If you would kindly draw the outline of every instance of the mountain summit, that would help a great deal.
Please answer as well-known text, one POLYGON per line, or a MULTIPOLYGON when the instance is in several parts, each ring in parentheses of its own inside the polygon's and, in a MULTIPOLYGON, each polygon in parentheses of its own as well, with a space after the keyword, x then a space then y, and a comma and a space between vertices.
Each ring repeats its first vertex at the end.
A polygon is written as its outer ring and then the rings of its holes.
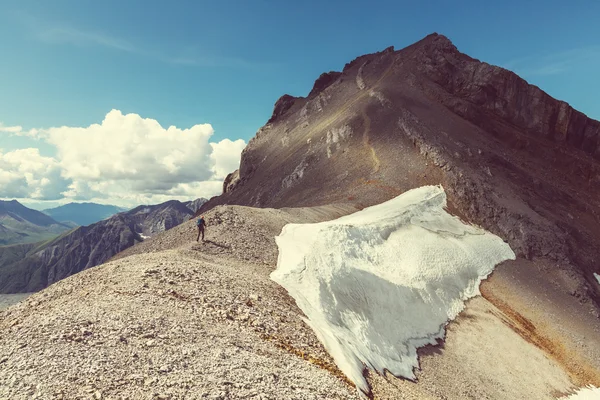
POLYGON ((223 195, 212 199, 202 207, 201 212, 219 204, 234 204, 263 207, 309 206, 350 201, 362 207, 380 203, 412 188, 428 184, 442 184, 447 191, 450 207, 465 218, 505 238, 522 258, 550 257, 583 277, 581 290, 589 297, 600 299, 593 274, 596 270, 595 254, 600 253, 600 124, 528 83, 511 71, 479 61, 460 52, 445 35, 433 34, 397 52, 392 48, 359 57, 344 66, 342 72, 330 72, 320 76, 307 98, 285 95, 276 102, 271 120, 257 132, 243 152, 239 169, 226 178, 223 195))

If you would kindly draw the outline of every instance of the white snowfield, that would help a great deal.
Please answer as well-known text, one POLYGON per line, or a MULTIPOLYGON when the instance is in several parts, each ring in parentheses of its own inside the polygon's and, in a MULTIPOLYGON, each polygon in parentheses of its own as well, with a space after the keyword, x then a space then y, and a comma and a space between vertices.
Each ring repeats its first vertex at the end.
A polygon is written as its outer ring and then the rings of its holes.
POLYGON ((413 369, 418 366, 416 349, 444 337, 446 323, 457 316, 464 307, 464 300, 479 294, 479 285, 501 261, 515 258, 515 254, 502 239, 479 228, 467 225, 445 211, 446 196, 442 186, 426 186, 411 190, 389 201, 332 221, 312 224, 287 224, 276 239, 279 250, 278 266, 270 277, 287 290, 308 318, 304 321, 310 325, 344 374, 350 378, 362 392, 369 393, 368 384, 362 373, 365 365, 381 373, 386 369, 394 375, 414 379, 413 369))
POLYGON ((599 284, 600 284, 600 275, 596 273, 593 273, 595 277, 599 284))
POLYGON ((596 400, 600 399, 600 389, 590 385, 580 389, 576 393, 566 397, 561 398, 567 400, 596 400))

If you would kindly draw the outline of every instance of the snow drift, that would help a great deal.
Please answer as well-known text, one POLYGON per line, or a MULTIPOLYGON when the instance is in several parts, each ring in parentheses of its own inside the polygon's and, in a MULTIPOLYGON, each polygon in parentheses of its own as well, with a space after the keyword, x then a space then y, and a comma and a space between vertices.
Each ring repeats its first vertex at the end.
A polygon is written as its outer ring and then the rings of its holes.
POLYGON ((394 375, 414 379, 413 369, 418 366, 416 349, 444 337, 446 323, 457 316, 464 306, 464 300, 479 294, 479 283, 490 274, 497 263, 516 257, 509 246, 498 237, 479 228, 467 225, 444 211, 446 196, 442 186, 425 186, 407 192, 389 201, 332 221, 313 224, 287 224, 276 239, 279 250, 278 266, 270 277, 287 290, 308 318, 304 320, 310 325, 342 371, 366 394, 370 391, 362 372, 365 365, 381 373, 386 369, 394 375))
POLYGON ((570 400, 596 400, 600 399, 600 389, 590 385, 586 387, 579 389, 576 393, 566 397, 562 397, 561 399, 570 400))

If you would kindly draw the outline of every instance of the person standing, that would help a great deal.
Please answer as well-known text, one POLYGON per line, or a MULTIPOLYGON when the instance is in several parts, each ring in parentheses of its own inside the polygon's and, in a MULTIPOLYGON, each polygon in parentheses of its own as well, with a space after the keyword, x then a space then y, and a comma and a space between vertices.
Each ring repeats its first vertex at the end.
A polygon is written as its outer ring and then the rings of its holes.
POLYGON ((198 232, 197 243, 200 239, 201 236, 203 242, 204 242, 204 238, 206 223, 204 216, 200 216, 196 223, 197 224, 198 232))

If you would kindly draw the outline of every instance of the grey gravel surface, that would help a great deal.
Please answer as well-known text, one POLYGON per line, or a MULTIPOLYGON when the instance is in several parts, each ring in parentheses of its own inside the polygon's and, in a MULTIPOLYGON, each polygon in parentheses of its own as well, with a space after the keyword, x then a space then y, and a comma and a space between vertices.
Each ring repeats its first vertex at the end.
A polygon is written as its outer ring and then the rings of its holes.
MULTIPOLYGON (((312 331, 302 320, 303 315, 287 292, 268 278, 276 266, 277 248, 273 238, 287 222, 314 222, 337 217, 355 210, 347 205, 331 205, 323 207, 295 209, 258 209, 236 206, 219 206, 205 214, 208 221, 206 243, 196 243, 194 221, 189 221, 131 248, 108 263, 69 277, 0 312, 0 399, 354 399, 360 397, 339 371, 312 331)), ((449 326, 445 344, 421 351, 421 369, 417 383, 370 373, 368 377, 376 399, 504 399, 527 398, 550 399, 572 387, 567 374, 541 350, 524 340, 506 325, 503 313, 483 297, 471 301, 465 312, 449 326)))
POLYGON ((243 208, 239 213, 228 210, 210 216, 212 242, 195 243, 193 220, 179 228, 185 235, 173 230, 142 244, 153 247, 152 251, 119 259, 68 278, 0 313, 0 396, 11 399, 50 398, 78 399, 97 398, 182 399, 186 398, 335 399, 357 398, 355 390, 344 381, 328 355, 302 320, 300 312, 284 290, 268 279, 274 257, 271 228, 279 229, 286 221, 261 214, 249 225, 243 208), (217 240, 217 217, 222 219, 221 236, 217 240), (234 230, 236 224, 245 225, 245 233, 234 230))

